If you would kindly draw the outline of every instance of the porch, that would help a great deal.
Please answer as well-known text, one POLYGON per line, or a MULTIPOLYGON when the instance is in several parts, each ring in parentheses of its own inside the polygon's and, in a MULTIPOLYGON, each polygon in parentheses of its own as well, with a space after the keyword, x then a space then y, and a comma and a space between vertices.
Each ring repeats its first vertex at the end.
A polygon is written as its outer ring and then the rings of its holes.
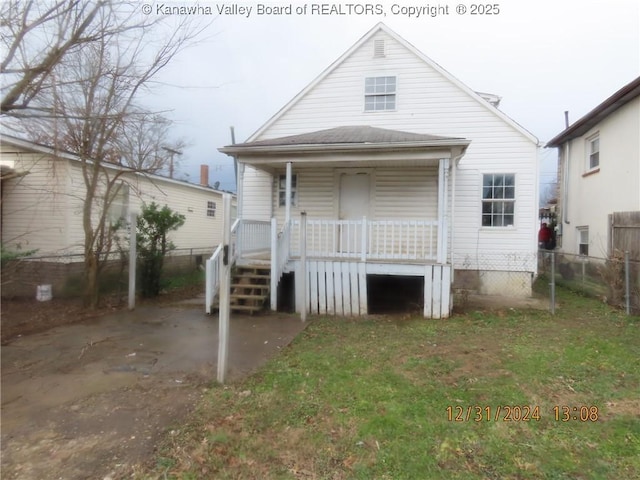
POLYGON ((238 166, 238 221, 232 236, 237 265, 270 265, 270 307, 277 310, 278 284, 285 273, 294 273, 295 279, 296 311, 316 313, 359 315, 367 314, 367 275, 418 276, 424 278, 424 312, 427 317, 449 316, 450 307, 451 268, 449 264, 452 235, 450 227, 454 211, 456 166, 469 144, 468 140, 384 129, 367 126, 347 126, 297 135, 228 146, 219 150, 234 157, 238 166))
MULTIPOLYGON (((300 218, 286 222, 280 228, 275 217, 270 222, 239 219, 232 225, 228 253, 230 262, 242 266, 268 265, 270 272, 270 284, 269 301, 271 310, 278 310, 278 287, 284 274, 293 273, 295 277, 295 311, 315 314, 359 316, 368 314, 367 278, 371 275, 390 275, 424 278, 423 314, 427 318, 447 318, 450 312, 451 265, 446 264, 446 222, 434 220, 370 220, 364 217, 360 220, 308 219, 302 213, 300 218)), ((218 288, 217 275, 225 250, 220 247, 207 262, 207 306, 211 305, 218 288)))

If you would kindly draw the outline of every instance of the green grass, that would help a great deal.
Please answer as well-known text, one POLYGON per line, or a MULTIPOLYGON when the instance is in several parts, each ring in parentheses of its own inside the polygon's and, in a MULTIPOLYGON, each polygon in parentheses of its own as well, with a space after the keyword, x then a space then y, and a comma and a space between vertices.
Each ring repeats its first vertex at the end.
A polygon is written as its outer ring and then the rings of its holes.
POLYGON ((492 312, 471 312, 441 321, 393 316, 360 320, 316 318, 296 341, 253 376, 238 384, 213 387, 188 426, 168 439, 156 465, 141 478, 394 479, 640 479, 640 318, 626 317, 597 301, 558 291, 559 307, 556 317, 544 312, 507 310, 492 312), (575 406, 579 417, 581 407, 597 407, 597 421, 555 421, 554 406, 575 406), (506 406, 539 407, 539 420, 504 421, 506 406), (466 421, 467 406, 489 407, 491 420, 474 421, 475 410, 466 421), (454 413, 457 406, 463 407, 462 421, 448 418, 448 407, 454 413), (496 421, 495 414, 499 406, 502 410, 496 421))

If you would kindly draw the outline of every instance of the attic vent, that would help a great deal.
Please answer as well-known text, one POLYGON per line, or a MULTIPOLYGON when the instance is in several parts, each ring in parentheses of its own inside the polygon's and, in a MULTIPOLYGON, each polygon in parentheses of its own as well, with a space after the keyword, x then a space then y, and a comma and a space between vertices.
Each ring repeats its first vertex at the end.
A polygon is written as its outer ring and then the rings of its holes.
POLYGON ((378 40, 374 40, 374 58, 381 58, 385 57, 385 43, 384 39, 376 39, 378 40))

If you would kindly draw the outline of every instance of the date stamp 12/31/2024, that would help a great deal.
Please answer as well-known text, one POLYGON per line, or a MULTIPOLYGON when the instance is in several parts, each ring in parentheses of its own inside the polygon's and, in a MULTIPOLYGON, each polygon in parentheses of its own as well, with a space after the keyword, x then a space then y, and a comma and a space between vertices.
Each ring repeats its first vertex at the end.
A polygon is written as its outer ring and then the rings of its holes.
MULTIPOLYGON (((447 406, 446 410, 447 420, 453 422, 488 422, 492 421, 517 422, 540 421, 543 416, 540 406, 518 405, 511 406, 505 405, 489 406, 473 405, 447 406)), ((550 410, 550 417, 553 421, 562 422, 597 422, 599 418, 599 408, 595 406, 580 405, 576 406, 564 405, 555 405, 550 410)))

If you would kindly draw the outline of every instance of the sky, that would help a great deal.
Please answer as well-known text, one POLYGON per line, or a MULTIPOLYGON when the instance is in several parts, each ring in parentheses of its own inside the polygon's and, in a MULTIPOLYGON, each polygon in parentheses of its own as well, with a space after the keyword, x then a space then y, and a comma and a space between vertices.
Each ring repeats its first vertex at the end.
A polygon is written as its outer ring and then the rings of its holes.
MULTIPOLYGON (((502 96, 500 109, 536 136, 542 145, 564 129, 564 112, 569 111, 570 123, 574 122, 623 86, 640 75, 640 9, 638 0, 500 0, 491 4, 492 15, 471 15, 472 4, 467 0, 432 3, 416 1, 357 3, 348 1, 324 4, 341 9, 344 15, 311 13, 317 3, 298 0, 262 3, 285 11, 281 14, 258 12, 258 2, 176 1, 168 2, 140 0, 141 15, 161 15, 164 6, 210 7, 211 15, 201 8, 197 20, 210 23, 201 41, 180 54, 159 76, 157 85, 146 101, 154 108, 164 111, 175 121, 174 135, 186 138, 190 145, 183 153, 181 171, 192 182, 199 182, 199 164, 210 165, 210 184, 219 181, 221 189, 235 191, 233 160, 216 150, 231 143, 230 126, 234 127, 237 142, 245 140, 372 28, 381 21, 473 90, 502 96), (409 7, 440 7, 449 14, 409 16, 409 7), (382 14, 357 14, 367 6, 382 9, 382 14), (229 7, 238 14, 218 13, 219 9, 229 7), (457 5, 465 5, 466 14, 457 13, 457 5)), ((541 187, 554 181, 557 154, 555 149, 542 149, 541 187)))

